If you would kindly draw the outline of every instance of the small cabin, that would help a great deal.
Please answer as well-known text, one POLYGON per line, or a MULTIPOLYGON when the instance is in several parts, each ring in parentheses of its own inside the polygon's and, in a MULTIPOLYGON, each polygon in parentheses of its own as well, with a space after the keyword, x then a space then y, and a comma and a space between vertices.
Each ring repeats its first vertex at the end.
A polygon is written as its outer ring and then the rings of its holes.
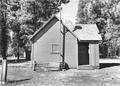
POLYGON ((70 68, 85 69, 94 69, 99 68, 99 44, 98 44, 102 39, 99 33, 99 31, 96 25, 97 24, 76 24, 75 22, 76 18, 75 16, 77 12, 77 5, 79 0, 71 0, 68 5, 63 6, 62 14, 63 16, 59 15, 61 14, 59 13, 48 20, 48 22, 43 25, 32 37, 31 39, 32 43, 32 48, 31 57, 32 63, 36 62, 36 64, 46 64, 47 66, 51 65, 56 67, 57 65, 57 68, 61 61, 62 63, 63 47, 64 49, 64 59, 70 68), (63 35, 64 29, 65 31, 64 37, 63 35), (76 12, 71 12, 70 10, 74 11, 76 12), (65 44, 63 46, 63 40, 65 44), (75 6, 73 9, 73 5, 75 6))

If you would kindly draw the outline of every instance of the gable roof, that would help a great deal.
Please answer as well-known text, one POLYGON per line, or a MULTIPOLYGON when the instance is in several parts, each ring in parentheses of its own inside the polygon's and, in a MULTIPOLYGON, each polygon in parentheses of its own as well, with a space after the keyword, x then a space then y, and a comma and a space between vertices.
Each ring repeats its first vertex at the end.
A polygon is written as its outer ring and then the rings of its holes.
POLYGON ((66 23, 65 21, 65 26, 67 26, 68 30, 80 41, 84 40, 88 41, 92 40, 93 41, 98 41, 102 40, 101 35, 100 36, 98 28, 96 24, 74 24, 73 26, 72 22, 68 21, 66 23), (75 31, 75 26, 79 26, 82 28, 80 29, 76 29, 75 31))
POLYGON ((99 32, 97 27, 96 24, 80 24, 78 25, 82 27, 82 29, 80 30, 78 29, 73 32, 78 38, 80 40, 102 40, 101 36, 100 35, 99 33, 98 35, 99 32))
POLYGON ((63 4, 61 5, 62 9, 61 12, 60 12, 48 20, 48 22, 43 25, 39 30, 35 32, 31 38, 32 41, 36 35, 41 31, 42 31, 43 27, 44 29, 46 25, 47 25, 52 21, 54 21, 54 19, 62 20, 62 22, 66 22, 64 21, 69 20, 73 22, 71 23, 75 23, 76 18, 78 9, 79 0, 69 0, 71 1, 67 4, 63 4))
MULTIPOLYGON (((98 35, 99 31, 96 25, 97 24, 72 24, 72 22, 71 21, 67 21, 65 22, 61 22, 71 33, 72 35, 80 41, 98 41, 102 40, 101 36, 99 33, 98 35), (83 28, 82 29, 78 29, 74 30, 75 28, 75 26, 79 26, 83 28)), ((54 16, 47 22, 37 31, 36 32, 31 38, 32 41, 36 40, 35 41, 40 38, 43 34, 45 34, 46 31, 51 28, 58 20, 59 22, 59 19, 55 16, 54 16), (37 35, 40 33, 42 32, 42 34, 41 35, 37 35), (45 30, 43 29, 47 28, 47 30, 45 30), (45 31, 44 33, 43 31, 45 31)))
MULTIPOLYGON (((79 0, 70 0, 70 2, 68 4, 64 5, 62 5, 62 9, 61 13, 59 13, 55 15, 48 20, 49 21, 45 23, 39 30, 35 32, 31 38, 32 42, 35 38, 35 40, 39 39, 42 35, 41 36, 37 35, 44 30, 43 29, 47 28, 51 28, 57 21, 60 21, 71 33, 76 38, 80 41, 83 40, 89 40, 87 41, 91 40, 95 41, 93 40, 99 41, 97 40, 102 40, 101 36, 100 35, 97 27, 96 24, 75 24, 78 8, 79 0), (81 26, 82 28, 81 30, 77 30, 73 31, 75 27, 76 26, 81 26)), ((43 34, 45 33, 44 31, 43 34)))
POLYGON ((59 19, 55 16, 51 17, 44 25, 43 23, 43 26, 36 31, 32 36, 30 39, 32 41, 37 41, 35 40, 39 39, 39 37, 40 37, 47 31, 43 32, 40 36, 39 33, 42 32, 46 27, 47 29, 47 30, 53 26, 58 20, 59 22, 59 19), (35 38, 37 37, 38 35, 38 38, 35 38))
POLYGON ((77 37, 79 40, 79 41, 82 40, 89 40, 87 41, 91 40, 95 41, 96 40, 102 40, 101 36, 100 35, 99 33, 98 35, 99 32, 97 27, 96 24, 80 24, 78 25, 82 27, 82 29, 80 30, 78 29, 73 32, 77 37))

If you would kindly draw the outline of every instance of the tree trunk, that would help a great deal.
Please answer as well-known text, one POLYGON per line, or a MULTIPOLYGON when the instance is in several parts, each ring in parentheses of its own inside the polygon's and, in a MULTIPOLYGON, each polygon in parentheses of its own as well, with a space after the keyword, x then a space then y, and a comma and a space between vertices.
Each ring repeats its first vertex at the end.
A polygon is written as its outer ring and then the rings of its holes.
POLYGON ((18 39, 17 48, 17 61, 19 62, 20 57, 19 59, 20 56, 19 51, 20 45, 19 47, 20 37, 19 35, 21 34, 19 34, 20 30, 20 26, 18 24, 19 31, 18 29, 17 36, 17 41, 18 39))
POLYGON ((31 57, 30 55, 32 54, 30 54, 31 52, 32 51, 25 50, 25 57, 27 61, 29 61, 31 57))
MULTIPOLYGON (((17 61, 19 61, 19 46, 17 48, 17 61)), ((19 43, 17 44, 19 45, 19 43)))
POLYGON ((120 58, 120 48, 118 48, 118 55, 120 58))
MULTIPOLYGON (((1 12, 2 16, 0 17, 2 18, 0 22, 1 24, 1 45, 0 43, 1 47, 1 54, 3 59, 2 62, 2 66, 1 79, 1 83, 4 84, 6 83, 7 79, 7 56, 8 42, 8 38, 7 29, 7 25, 6 21, 7 23, 7 18, 6 17, 7 13, 5 12, 1 12)), ((1 0, 1 4, 2 4, 4 3, 2 2, 7 3, 7 0, 1 0)), ((5 10, 7 10, 7 6, 5 6, 5 10)), ((2 6, 1 7, 2 9, 2 6)))
POLYGON ((1 80, 1 84, 5 84, 7 81, 7 59, 3 59, 2 62, 2 67, 1 80))

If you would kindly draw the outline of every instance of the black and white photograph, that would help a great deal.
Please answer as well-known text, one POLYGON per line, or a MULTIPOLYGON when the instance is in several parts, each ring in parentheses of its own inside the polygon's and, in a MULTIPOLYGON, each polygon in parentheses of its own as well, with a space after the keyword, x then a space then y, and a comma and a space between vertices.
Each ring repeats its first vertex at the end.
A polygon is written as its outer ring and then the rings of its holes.
POLYGON ((120 0, 0 0, 0 86, 120 86, 120 0))

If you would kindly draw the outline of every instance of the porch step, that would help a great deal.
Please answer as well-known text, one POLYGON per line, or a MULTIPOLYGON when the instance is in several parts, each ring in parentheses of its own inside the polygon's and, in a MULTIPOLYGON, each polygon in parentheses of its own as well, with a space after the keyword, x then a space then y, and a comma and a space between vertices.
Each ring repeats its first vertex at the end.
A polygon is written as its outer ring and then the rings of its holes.
POLYGON ((88 70, 99 69, 99 66, 95 66, 85 65, 81 65, 77 67, 79 68, 77 69, 82 70, 88 70))
POLYGON ((35 71, 52 71, 59 70, 59 63, 56 63, 52 62, 54 63, 50 63, 40 64, 36 64, 35 69, 35 71))

